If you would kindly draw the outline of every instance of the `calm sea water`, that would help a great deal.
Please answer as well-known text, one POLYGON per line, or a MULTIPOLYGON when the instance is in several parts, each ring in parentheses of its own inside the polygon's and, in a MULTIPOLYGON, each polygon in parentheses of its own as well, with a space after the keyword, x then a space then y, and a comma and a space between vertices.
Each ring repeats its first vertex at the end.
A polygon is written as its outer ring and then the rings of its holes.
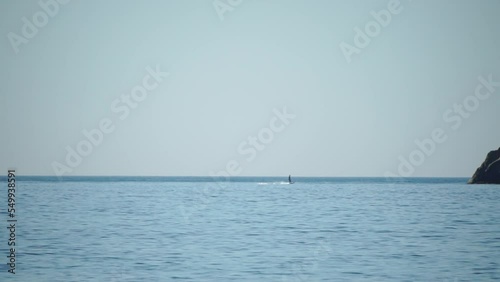
POLYGON ((384 179, 356 178, 297 178, 292 186, 277 178, 241 178, 218 185, 207 178, 124 178, 118 177, 53 179, 41 177, 18 178, 16 239, 17 261, 15 276, 7 273, 7 201, 6 193, 1 193, 0 281, 286 281, 492 281, 500 278, 500 185, 465 185, 466 179, 409 179, 404 182, 390 183, 384 179))

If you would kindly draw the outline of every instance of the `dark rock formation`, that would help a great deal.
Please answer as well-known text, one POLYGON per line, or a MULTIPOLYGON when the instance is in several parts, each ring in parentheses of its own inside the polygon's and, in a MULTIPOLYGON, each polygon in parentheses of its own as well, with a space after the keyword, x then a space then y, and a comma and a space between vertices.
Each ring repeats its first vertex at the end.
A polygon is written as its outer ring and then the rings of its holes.
POLYGON ((500 148, 497 150, 489 152, 485 160, 482 164, 476 171, 472 177, 468 182, 470 184, 500 184, 500 148))

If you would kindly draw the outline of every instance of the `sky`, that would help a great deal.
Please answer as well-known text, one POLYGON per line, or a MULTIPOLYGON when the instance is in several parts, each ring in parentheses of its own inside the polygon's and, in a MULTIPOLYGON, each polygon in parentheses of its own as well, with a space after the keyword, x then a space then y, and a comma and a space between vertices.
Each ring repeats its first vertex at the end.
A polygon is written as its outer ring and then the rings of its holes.
POLYGON ((375 0, 371 1, 297 0, 258 0, 72 1, 41 0, 37 1, 0 1, 0 170, 15 169, 19 175, 78 175, 197 176, 220 175, 249 176, 359 176, 470 177, 489 151, 500 147, 499 113, 500 103, 500 0, 450 1, 375 0))

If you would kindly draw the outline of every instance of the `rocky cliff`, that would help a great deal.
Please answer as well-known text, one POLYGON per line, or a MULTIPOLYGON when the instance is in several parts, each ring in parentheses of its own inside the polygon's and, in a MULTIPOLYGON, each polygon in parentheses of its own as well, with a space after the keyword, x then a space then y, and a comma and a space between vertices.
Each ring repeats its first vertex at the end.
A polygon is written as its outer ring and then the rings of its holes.
POLYGON ((487 156, 485 160, 482 164, 476 171, 472 177, 468 182, 470 184, 500 184, 500 147, 498 150, 490 151, 487 156))

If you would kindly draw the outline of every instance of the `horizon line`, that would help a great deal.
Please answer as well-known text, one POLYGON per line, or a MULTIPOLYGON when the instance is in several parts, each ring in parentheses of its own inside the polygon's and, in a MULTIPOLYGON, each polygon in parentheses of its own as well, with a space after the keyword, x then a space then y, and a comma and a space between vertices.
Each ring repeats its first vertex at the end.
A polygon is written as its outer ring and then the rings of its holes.
MULTIPOLYGON (((35 174, 26 174, 22 175, 16 173, 16 177, 53 177, 57 178, 76 177, 182 177, 205 178, 213 178, 211 179, 225 178, 225 176, 196 175, 89 175, 69 175, 59 176, 55 175, 35 174)), ((383 178, 396 179, 401 178, 405 179, 418 178, 470 178, 470 176, 410 176, 406 177, 400 176, 395 177, 375 176, 317 176, 297 175, 299 176, 290 175, 294 178, 383 178)), ((229 178, 243 178, 247 177, 252 178, 260 177, 277 178, 287 178, 287 175, 276 175, 272 176, 260 175, 252 175, 244 176, 240 175, 238 176, 229 176, 229 178)))

